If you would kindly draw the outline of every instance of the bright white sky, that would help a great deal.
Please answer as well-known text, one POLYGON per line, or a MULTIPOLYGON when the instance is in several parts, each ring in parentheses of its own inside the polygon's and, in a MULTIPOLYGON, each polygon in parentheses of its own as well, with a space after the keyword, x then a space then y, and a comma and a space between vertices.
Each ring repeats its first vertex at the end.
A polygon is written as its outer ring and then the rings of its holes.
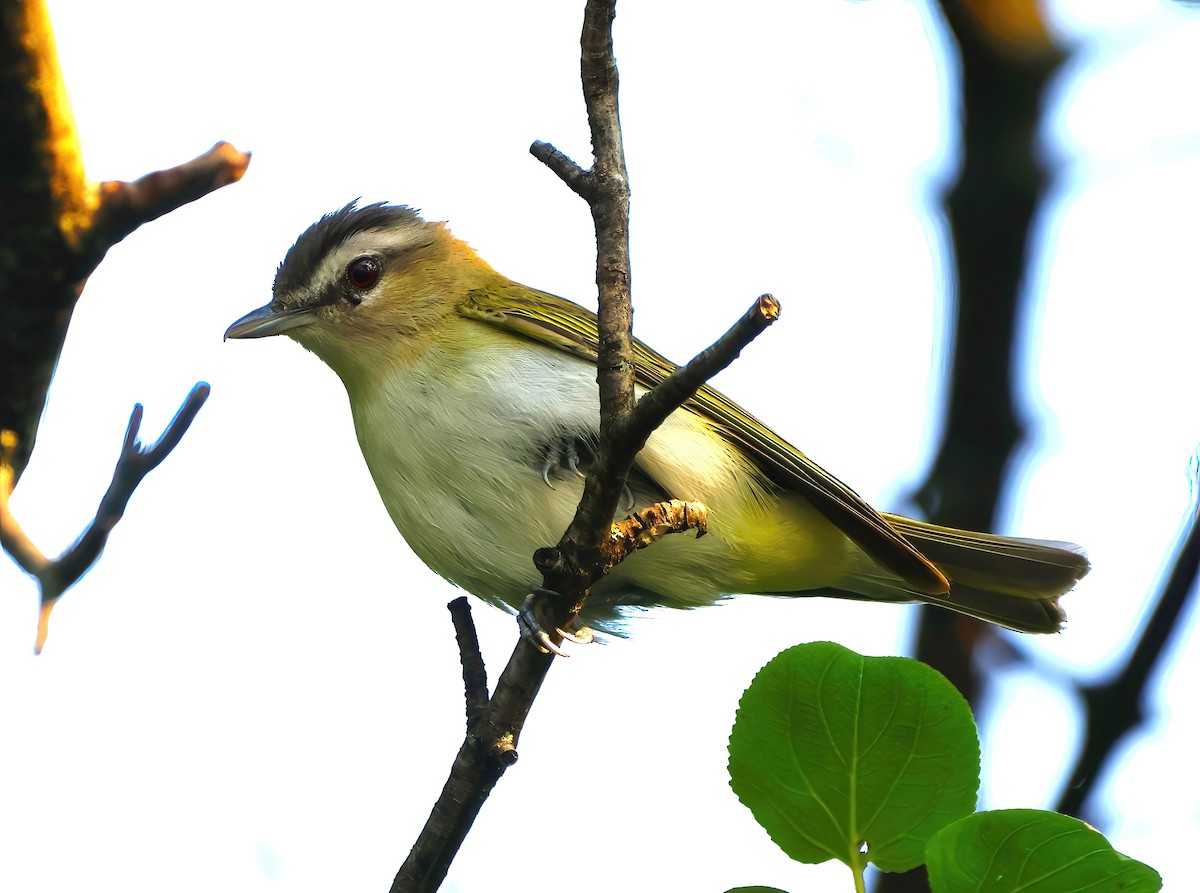
MULTIPOLYGON (((217 0, 178 18, 152 2, 63 0, 50 4, 91 176, 125 179, 187 159, 223 138, 256 154, 245 180, 139 231, 114 250, 89 284, 71 330, 34 459, 13 501, 30 533, 50 552, 71 542, 105 490, 131 405, 146 404, 145 437, 155 438, 195 380, 211 381, 214 394, 180 449, 139 490, 100 564, 57 608, 46 653, 34 660, 35 588, 9 563, 0 560, 0 890, 385 890, 439 791, 463 730, 461 682, 445 604, 456 592, 417 562, 390 525, 363 467, 337 377, 288 340, 221 344, 227 323, 267 300, 275 266, 302 227, 355 196, 409 203, 442 220, 511 277, 583 301, 593 300, 593 239, 585 206, 526 153, 532 139, 547 139, 582 161, 588 145, 577 73, 579 3, 277 3, 217 0)), ((710 342, 763 290, 783 300, 784 316, 718 383, 881 508, 897 509, 930 460, 941 371, 947 235, 937 207, 955 160, 954 60, 941 23, 922 2, 739 3, 623 3, 616 28, 631 179, 638 334, 678 361, 710 342)), ((1067 602, 1072 624, 1065 635, 1016 643, 1036 656, 1035 670, 997 676, 1005 723, 985 737, 986 806, 1050 804, 1077 729, 1071 698, 1042 683, 1066 675, 1096 679, 1124 649, 1189 502, 1188 466, 1200 436, 1195 394, 1200 178, 1200 20, 1168 2, 1071 0, 1054 6, 1056 26, 1079 48, 1053 96, 1046 146, 1059 167, 1054 198, 1040 221, 1027 403, 1037 431, 1008 529, 1087 545, 1096 570, 1067 602)), ((800 867, 781 855, 727 788, 724 747, 738 696, 762 662, 794 642, 830 638, 866 653, 894 653, 907 644, 907 608, 743 598, 723 607, 640 619, 632 641, 581 650, 553 671, 522 738, 521 762, 499 785, 453 868, 446 890, 517 889, 537 879, 576 891, 661 888, 715 890, 753 882, 807 890, 849 890, 843 866, 800 867)), ((1190 617, 1150 705, 1147 730, 1126 749, 1100 818, 1118 848, 1157 867, 1176 891, 1193 878, 1200 781, 1190 770, 1199 729, 1191 681, 1199 672, 1190 617)), ((481 605, 476 613, 493 677, 513 646, 513 620, 481 605)))

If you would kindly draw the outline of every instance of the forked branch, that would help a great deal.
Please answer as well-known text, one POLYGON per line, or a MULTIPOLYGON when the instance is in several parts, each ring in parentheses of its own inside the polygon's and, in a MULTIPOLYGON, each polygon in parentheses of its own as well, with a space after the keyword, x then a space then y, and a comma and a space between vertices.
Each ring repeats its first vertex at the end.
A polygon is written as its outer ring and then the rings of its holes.
POLYGON ((22 569, 39 583, 41 605, 35 651, 40 653, 47 637, 49 616, 56 601, 90 569, 102 552, 111 532, 123 515, 130 498, 144 477, 167 457, 179 443, 208 397, 211 388, 205 383, 198 383, 192 390, 160 438, 149 447, 143 447, 138 437, 144 408, 138 403, 133 409, 110 485, 100 503, 94 518, 76 542, 56 559, 48 559, 24 531, 12 513, 9 501, 16 479, 14 458, 16 439, 11 431, 0 432, 0 545, 22 569))
MULTIPOLYGON (((596 232, 599 303, 597 376, 599 385, 601 430, 599 449, 584 484, 584 493, 573 522, 556 547, 538 550, 535 562, 544 575, 543 588, 559 594, 559 626, 565 628, 584 604, 591 586, 623 558, 669 533, 707 530, 707 512, 701 504, 675 501, 653 505, 620 522, 612 523, 634 458, 652 432, 778 316, 779 304, 769 296, 761 296, 730 332, 635 403, 628 228, 629 192, 617 106, 617 72, 611 47, 615 0, 588 0, 581 42, 581 72, 595 159, 592 169, 584 170, 548 143, 536 142, 530 150, 590 205, 596 232)), ((444 788, 426 824, 392 884, 391 892, 436 890, 494 784, 518 756, 516 748, 527 714, 555 657, 519 641, 490 698, 481 689, 485 677, 468 609, 453 609, 463 665, 468 717, 468 730, 444 788)))
POLYGON ((0 188, 5 200, 0 223, 0 347, 0 545, 40 583, 42 606, 38 648, 43 643, 50 606, 94 563, 138 481, 173 449, 208 395, 207 385, 197 385, 160 441, 144 452, 135 445, 142 409, 135 409, 118 469, 95 519, 78 543, 57 559, 49 560, 25 534, 10 509, 9 498, 28 461, 73 310, 87 280, 110 247, 147 222, 243 177, 251 157, 222 142, 192 161, 127 182, 93 183, 85 175, 81 145, 69 104, 45 0, 0 0, 0 93, 6 100, 0 103, 0 188))

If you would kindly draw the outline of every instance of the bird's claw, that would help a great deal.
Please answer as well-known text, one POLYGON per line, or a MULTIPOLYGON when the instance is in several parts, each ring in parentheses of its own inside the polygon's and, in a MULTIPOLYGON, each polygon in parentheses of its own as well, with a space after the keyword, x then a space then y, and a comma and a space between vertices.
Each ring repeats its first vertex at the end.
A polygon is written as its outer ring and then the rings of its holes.
POLYGON ((517 621, 521 637, 541 653, 552 653, 561 657, 569 657, 570 655, 552 641, 549 635, 539 624, 531 611, 526 609, 529 599, 518 613, 517 621))
POLYGON ((547 446, 541 471, 541 477, 547 486, 553 489, 552 476, 557 479, 565 478, 568 474, 581 478, 586 477, 580 467, 580 453, 576 438, 565 436, 560 440, 547 446))
MULTIPOLYGON (((588 446, 577 438, 564 436, 560 439, 547 445, 540 470, 540 475, 544 483, 551 489, 555 489, 554 480, 562 480, 572 476, 584 479, 586 475, 580 466, 581 460, 580 446, 584 451, 582 461, 589 462, 588 446)), ((622 485, 621 497, 618 506, 618 512, 624 514, 632 512, 636 505, 635 496, 627 482, 622 485)))
MULTIPOLYGON (((545 599, 559 595, 549 590, 537 588, 528 595, 517 615, 517 620, 521 637, 542 653, 551 653, 561 657, 571 656, 554 642, 538 615, 538 609, 545 599)), ((593 632, 585 626, 572 632, 556 626, 551 626, 554 632, 563 640, 578 644, 588 644, 594 642, 595 638, 593 632)))

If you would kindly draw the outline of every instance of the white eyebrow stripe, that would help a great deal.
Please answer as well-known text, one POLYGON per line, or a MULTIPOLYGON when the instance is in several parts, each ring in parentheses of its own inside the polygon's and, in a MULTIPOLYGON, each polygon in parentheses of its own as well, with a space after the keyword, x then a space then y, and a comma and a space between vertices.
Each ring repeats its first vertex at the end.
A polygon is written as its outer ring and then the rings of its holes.
POLYGON ((355 233, 322 260, 313 277, 313 292, 319 293, 336 283, 344 276, 346 266, 354 259, 363 255, 386 254, 398 254, 408 249, 430 243, 433 239, 421 226, 406 226, 390 230, 373 229, 363 230, 355 233))

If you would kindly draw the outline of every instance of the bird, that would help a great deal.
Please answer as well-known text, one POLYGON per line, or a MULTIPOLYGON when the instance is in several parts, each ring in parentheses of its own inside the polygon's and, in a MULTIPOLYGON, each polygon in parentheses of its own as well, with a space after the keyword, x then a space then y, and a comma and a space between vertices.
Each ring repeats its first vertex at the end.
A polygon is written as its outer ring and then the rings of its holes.
MULTIPOLYGON (((412 551, 439 576, 494 606, 521 613, 535 590, 533 552, 558 541, 573 516, 599 442, 596 315, 578 304, 505 278, 439 221, 427 221, 409 206, 354 201, 304 229, 277 269, 270 302, 229 325, 226 339, 250 339, 285 334, 329 365, 345 385, 360 450, 387 512, 412 551)), ((1026 633, 1057 633, 1066 619, 1059 601, 1091 568, 1085 551, 1074 544, 955 529, 874 510, 852 490, 716 389, 705 385, 648 438, 627 478, 618 513, 670 499, 700 502, 708 509, 708 535, 701 538, 668 537, 628 558, 595 584, 580 619, 590 629, 622 636, 635 609, 653 606, 686 608, 710 605, 733 595, 826 596, 891 603, 924 602, 1026 633)), ((672 372, 675 364, 634 338, 637 389, 640 394, 672 372)), ((556 650, 535 619, 522 613, 539 649, 556 650)))

